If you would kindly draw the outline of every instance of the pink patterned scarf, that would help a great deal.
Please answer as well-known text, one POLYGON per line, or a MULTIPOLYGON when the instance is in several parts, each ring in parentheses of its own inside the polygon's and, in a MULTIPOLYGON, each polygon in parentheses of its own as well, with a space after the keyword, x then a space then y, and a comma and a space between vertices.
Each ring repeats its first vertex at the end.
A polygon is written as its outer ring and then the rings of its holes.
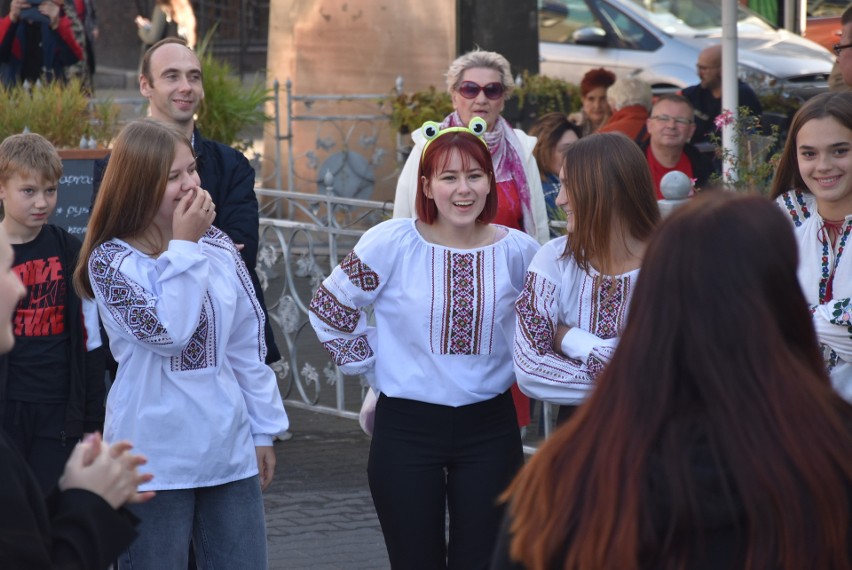
MULTIPOLYGON (((514 180, 524 209, 530 212, 530 190, 523 164, 521 157, 522 149, 519 139, 510 125, 503 117, 498 116, 497 122, 494 128, 485 133, 484 138, 491 153, 496 183, 514 180)), ((445 118, 441 124, 441 128, 459 126, 465 126, 456 111, 445 118)))

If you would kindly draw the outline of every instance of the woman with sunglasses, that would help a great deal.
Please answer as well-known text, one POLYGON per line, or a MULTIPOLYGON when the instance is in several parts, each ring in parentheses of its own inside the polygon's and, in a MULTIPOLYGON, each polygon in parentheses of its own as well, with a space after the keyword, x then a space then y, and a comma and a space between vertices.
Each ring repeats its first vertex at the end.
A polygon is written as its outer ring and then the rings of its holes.
MULTIPOLYGON (((543 244, 550 239, 549 223, 540 174, 533 152, 536 139, 511 126, 500 114, 514 87, 509 62, 499 53, 476 49, 463 55, 452 62, 447 73, 446 81, 455 111, 441 121, 442 128, 468 125, 473 117, 481 117, 487 123, 487 131, 484 137, 492 158, 497 187, 498 207, 494 223, 525 232, 543 244)), ((418 181, 417 173, 426 139, 421 128, 411 133, 414 145, 398 180, 393 217, 416 217, 415 198, 418 181)), ((520 428, 530 423, 530 400, 520 392, 515 384, 512 391, 520 428)))
MULTIPOLYGON (((468 125, 473 117, 480 117, 486 121, 487 127, 485 138, 494 163, 499 205, 495 223, 523 231, 544 243, 549 239, 548 220, 538 167, 532 153, 536 139, 512 127, 500 114, 514 87, 509 63, 501 54, 476 49, 461 56, 450 65, 446 80, 455 111, 441 122, 441 128, 468 125)), ((394 217, 416 217, 415 200, 418 167, 426 140, 420 128, 412 134, 414 146, 401 173, 396 190, 394 217)))

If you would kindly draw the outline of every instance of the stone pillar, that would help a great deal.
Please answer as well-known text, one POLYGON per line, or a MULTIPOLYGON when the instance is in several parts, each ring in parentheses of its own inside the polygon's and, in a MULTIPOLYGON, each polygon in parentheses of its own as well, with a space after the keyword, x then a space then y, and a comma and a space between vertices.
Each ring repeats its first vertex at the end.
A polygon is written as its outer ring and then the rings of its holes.
MULTIPOLYGON (((281 109, 282 133, 286 131, 286 103, 283 87, 288 77, 292 82, 295 95, 384 93, 391 96, 397 76, 403 76, 405 92, 425 89, 432 85, 443 90, 446 69, 456 54, 455 0, 434 0, 430 3, 419 0, 271 0, 267 67, 269 85, 276 77, 281 83, 281 109)), ((392 200, 395 186, 395 135, 388 126, 379 137, 388 153, 376 173, 377 184, 371 199, 392 200)), ((294 125, 294 152, 298 155, 313 149, 317 139, 317 124, 307 122, 294 125)), ((264 156, 274 156, 274 126, 266 130, 264 156)), ((282 154, 279 158, 286 187, 287 141, 282 144, 282 154)), ((267 163, 264 167, 265 187, 273 187, 269 179, 272 167, 267 163)), ((338 112, 352 112, 353 107, 338 112)), ((304 187, 295 190, 307 191, 304 187)))

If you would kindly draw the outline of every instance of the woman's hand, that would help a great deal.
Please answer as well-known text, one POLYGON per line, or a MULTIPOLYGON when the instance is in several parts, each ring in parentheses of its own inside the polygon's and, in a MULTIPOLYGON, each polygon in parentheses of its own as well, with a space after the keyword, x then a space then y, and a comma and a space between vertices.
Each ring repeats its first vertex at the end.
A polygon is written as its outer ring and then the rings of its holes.
POLYGON ((215 217, 215 206, 209 193, 201 188, 197 187, 191 191, 186 193, 179 201, 173 215, 172 236, 175 239, 197 242, 210 227, 215 217))
POLYGON ((273 446, 256 446, 256 452, 259 474, 260 483, 262 491, 266 490, 273 480, 276 464, 276 459, 273 446))
POLYGON ((568 332, 572 327, 567 326, 563 325, 557 325, 556 332, 553 339, 553 349, 555 353, 560 355, 564 355, 562 348, 562 341, 568 332))
POLYGON ((69 459, 59 483, 60 490, 65 490, 78 488, 90 491, 100 496, 115 509, 129 503, 142 503, 154 497, 154 492, 137 492, 138 485, 151 481, 154 475, 138 473, 137 468, 148 461, 142 456, 130 453, 132 446, 129 442, 120 442, 110 446, 103 442, 99 434, 92 434, 76 446, 69 459))
POLYGON ((52 30, 54 30, 58 27, 60 16, 60 3, 57 3, 51 0, 40 3, 38 9, 40 13, 49 18, 49 25, 52 30))
POLYGON ((24 0, 12 0, 10 7, 9 16, 11 22, 15 23, 19 21, 22 10, 23 10, 32 6, 24 0))

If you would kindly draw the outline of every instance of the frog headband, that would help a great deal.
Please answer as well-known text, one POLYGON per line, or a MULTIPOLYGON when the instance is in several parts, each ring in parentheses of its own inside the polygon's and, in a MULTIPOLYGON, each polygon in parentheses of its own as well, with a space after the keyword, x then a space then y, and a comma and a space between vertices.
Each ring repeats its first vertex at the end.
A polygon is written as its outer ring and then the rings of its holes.
POLYGON ((421 158, 421 163, 431 142, 442 135, 453 132, 466 132, 473 135, 485 145, 487 150, 487 144, 483 138, 483 136, 487 129, 486 121, 480 117, 473 117, 470 122, 468 127, 458 126, 441 129, 440 124, 433 121, 426 121, 422 126, 421 131, 427 140, 425 144, 421 158))

